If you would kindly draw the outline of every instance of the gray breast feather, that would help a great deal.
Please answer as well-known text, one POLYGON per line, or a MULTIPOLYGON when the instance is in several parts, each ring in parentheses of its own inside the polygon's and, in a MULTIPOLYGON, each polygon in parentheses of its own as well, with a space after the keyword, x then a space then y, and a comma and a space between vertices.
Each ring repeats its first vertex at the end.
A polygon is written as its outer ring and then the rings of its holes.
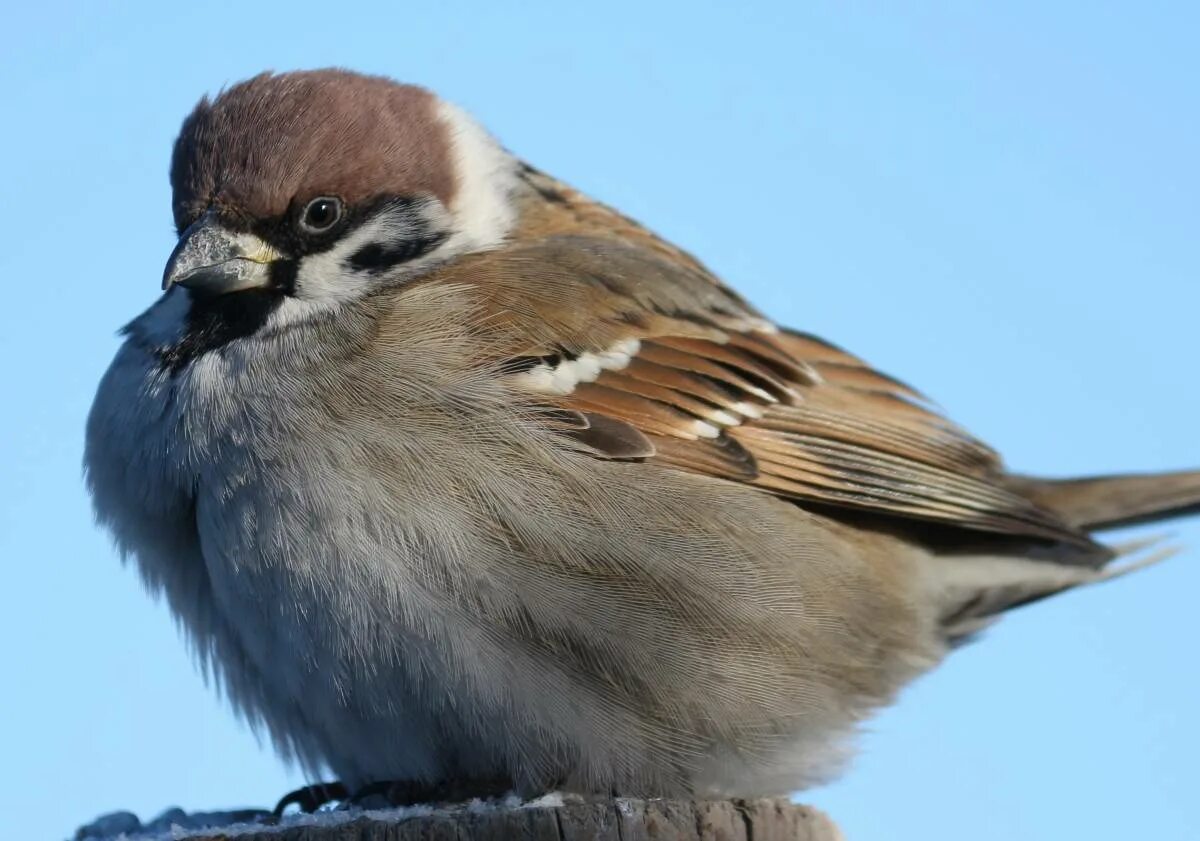
POLYGON ((854 721, 939 654, 918 626, 924 620, 884 587, 838 526, 752 489, 647 465, 604 462, 577 453, 519 413, 497 378, 463 369, 471 334, 419 322, 445 315, 438 303, 410 294, 407 337, 359 355, 315 336, 238 341, 169 378, 156 371, 152 356, 127 344, 102 384, 88 425, 87 472, 98 513, 154 590, 165 594, 203 662, 212 667, 241 711, 312 770, 326 765, 346 781, 505 776, 517 785, 740 792, 782 791, 823 777, 836 757, 835 743, 854 721), (895 638, 878 637, 879 616, 890 615, 895 638), (297 349, 343 351, 336 362, 297 349))

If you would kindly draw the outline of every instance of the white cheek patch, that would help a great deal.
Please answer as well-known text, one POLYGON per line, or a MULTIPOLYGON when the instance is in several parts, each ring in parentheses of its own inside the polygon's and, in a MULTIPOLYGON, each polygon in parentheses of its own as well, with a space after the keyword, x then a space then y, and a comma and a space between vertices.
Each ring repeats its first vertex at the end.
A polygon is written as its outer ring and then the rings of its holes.
POLYGON ((542 362, 527 371, 514 375, 513 380, 517 386, 526 390, 544 394, 566 395, 572 392, 579 383, 594 382, 603 370, 623 370, 640 349, 640 341, 633 339, 619 342, 603 352, 586 352, 572 360, 564 359, 553 365, 542 362))
POLYGON ((400 208, 391 212, 385 211, 368 220, 323 252, 306 256, 300 260, 296 279, 295 298, 304 301, 317 301, 329 303, 352 300, 361 296, 374 284, 375 277, 370 271, 355 271, 352 267, 352 257, 363 249, 375 245, 391 243, 420 236, 422 232, 412 209, 400 208))
POLYGON ((337 301, 344 299, 337 298, 332 301, 315 299, 300 299, 299 297, 285 296, 269 316, 264 327, 264 333, 279 333, 297 325, 305 323, 334 311, 337 301))
POLYGON ((443 101, 438 103, 438 114, 448 130, 457 188, 450 210, 455 221, 451 247, 458 251, 471 251, 491 247, 503 241, 515 224, 517 215, 512 198, 519 182, 517 161, 471 117, 458 106, 443 101))
POLYGON ((337 303, 355 300, 379 284, 461 254, 492 247, 503 242, 516 223, 517 211, 512 199, 519 184, 517 160, 503 148, 463 110, 449 103, 438 103, 438 115, 446 127, 457 188, 449 208, 432 199, 413 205, 401 205, 385 210, 346 235, 326 251, 301 258, 297 272, 293 305, 272 321, 286 324, 337 303), (382 272, 355 265, 353 257, 368 248, 419 240, 436 233, 438 242, 428 251, 382 272))

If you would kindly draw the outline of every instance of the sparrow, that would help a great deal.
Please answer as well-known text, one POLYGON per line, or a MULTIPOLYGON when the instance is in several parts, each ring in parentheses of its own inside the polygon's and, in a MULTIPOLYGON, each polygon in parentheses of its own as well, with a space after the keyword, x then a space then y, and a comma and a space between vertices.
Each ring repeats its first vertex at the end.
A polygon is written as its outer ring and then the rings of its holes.
POLYGON ((775 325, 688 253, 516 157, 463 111, 422 88, 341 69, 259 75, 200 101, 184 122, 169 164, 178 241, 165 266, 161 297, 123 329, 124 340, 100 384, 86 426, 85 476, 98 519, 153 593, 165 597, 200 663, 242 716, 310 774, 332 771, 351 792, 377 783, 678 796, 768 796, 803 789, 841 771, 859 722, 1009 609, 1157 560, 1096 540, 1094 531, 1184 513, 1200 506, 1200 471, 1055 480, 1011 474, 993 450, 943 416, 922 394, 821 338, 775 325))

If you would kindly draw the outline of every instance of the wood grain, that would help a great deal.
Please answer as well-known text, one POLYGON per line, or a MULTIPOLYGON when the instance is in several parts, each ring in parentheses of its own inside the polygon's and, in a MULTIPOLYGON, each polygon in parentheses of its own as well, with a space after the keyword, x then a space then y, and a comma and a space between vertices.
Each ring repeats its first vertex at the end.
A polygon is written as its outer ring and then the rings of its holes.
MULTIPOLYGON (((813 808, 778 800, 681 801, 620 798, 569 801, 560 806, 499 808, 485 811, 452 810, 419 817, 390 818, 378 811, 336 825, 263 827, 260 832, 241 830, 236 837, 240 841, 839 841, 842 837, 833 822, 813 808)), ((219 841, 231 837, 218 830, 190 837, 196 841, 219 841)))

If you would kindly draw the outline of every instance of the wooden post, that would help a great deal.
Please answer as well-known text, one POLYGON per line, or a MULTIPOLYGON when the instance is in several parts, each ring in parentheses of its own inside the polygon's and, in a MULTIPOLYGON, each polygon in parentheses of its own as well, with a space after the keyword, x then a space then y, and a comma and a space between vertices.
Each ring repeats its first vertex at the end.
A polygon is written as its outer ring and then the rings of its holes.
MULTIPOLYGON (((236 834, 237 841, 841 841, 842 835, 828 818, 812 808, 782 800, 681 801, 623 798, 587 799, 570 798, 537 804, 447 808, 416 815, 411 810, 332 813, 284 821, 258 830, 243 825, 236 834)), ((222 841, 231 837, 219 828, 188 836, 193 841, 222 841)))

